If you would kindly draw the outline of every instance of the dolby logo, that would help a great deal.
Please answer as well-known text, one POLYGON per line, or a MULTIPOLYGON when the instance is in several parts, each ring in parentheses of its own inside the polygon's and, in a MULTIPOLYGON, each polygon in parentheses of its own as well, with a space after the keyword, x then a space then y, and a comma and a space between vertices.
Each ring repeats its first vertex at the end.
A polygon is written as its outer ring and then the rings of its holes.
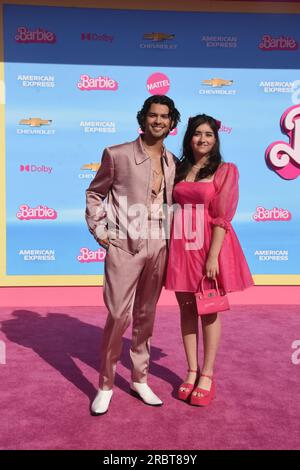
POLYGON ((53 169, 52 167, 48 167, 44 165, 39 165, 41 166, 30 164, 22 165, 21 163, 20 167, 20 171, 22 172, 26 172, 41 173, 51 174, 53 169))
POLYGON ((115 38, 111 35, 101 33, 97 33, 93 32, 93 33, 90 32, 84 33, 85 32, 81 33, 81 40, 84 41, 84 40, 91 41, 96 41, 107 42, 112 43, 112 42, 114 39, 115 38))

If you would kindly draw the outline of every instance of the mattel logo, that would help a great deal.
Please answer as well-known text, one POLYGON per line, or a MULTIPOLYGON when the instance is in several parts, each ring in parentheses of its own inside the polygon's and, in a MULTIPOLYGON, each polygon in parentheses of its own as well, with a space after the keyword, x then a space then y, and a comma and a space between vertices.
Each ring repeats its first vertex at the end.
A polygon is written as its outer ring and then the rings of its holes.
POLYGON ((253 218, 256 222, 277 221, 290 221, 292 217, 291 213, 288 210, 276 208, 276 207, 270 210, 260 206, 256 208, 256 212, 253 216, 253 218))
POLYGON ((262 38, 260 45, 259 43, 259 48, 263 51, 272 51, 276 50, 287 51, 293 51, 298 49, 298 42, 294 39, 290 37, 281 36, 276 38, 277 37, 273 37, 270 35, 264 35, 262 38))
POLYGON ((56 43, 56 35, 52 32, 46 30, 42 28, 38 28, 34 30, 29 30, 27 27, 23 26, 17 29, 17 33, 15 37, 16 42, 21 43, 47 43, 52 44, 56 43))
POLYGON ((149 76, 146 86, 150 94, 154 95, 158 94, 159 95, 164 95, 168 93, 170 86, 170 81, 168 77, 164 74, 159 72, 156 72, 149 76))
POLYGON ((118 90, 118 82, 109 77, 105 77, 99 76, 96 78, 92 78, 88 75, 81 75, 80 80, 77 84, 77 88, 83 91, 86 90, 103 90, 114 91, 118 90))
POLYGON ((88 248, 85 247, 80 249, 81 254, 77 256, 77 260, 82 263, 99 262, 103 262, 105 258, 106 254, 106 251, 100 248, 98 250, 94 251, 88 249, 88 248))
POLYGON ((20 220, 42 219, 45 219, 52 220, 56 219, 58 215, 56 211, 53 209, 46 206, 40 205, 35 208, 29 208, 31 207, 25 204, 24 204, 19 207, 19 212, 17 212, 16 217, 20 220))
POLYGON ((93 33, 87 32, 89 33, 81 33, 81 40, 96 41, 108 42, 112 43, 112 42, 114 39, 114 37, 110 35, 97 33, 93 33))
POLYGON ((51 173, 53 169, 52 167, 48 167, 44 165, 39 166, 26 164, 27 165, 20 165, 20 171, 23 172, 34 172, 51 174, 51 173))

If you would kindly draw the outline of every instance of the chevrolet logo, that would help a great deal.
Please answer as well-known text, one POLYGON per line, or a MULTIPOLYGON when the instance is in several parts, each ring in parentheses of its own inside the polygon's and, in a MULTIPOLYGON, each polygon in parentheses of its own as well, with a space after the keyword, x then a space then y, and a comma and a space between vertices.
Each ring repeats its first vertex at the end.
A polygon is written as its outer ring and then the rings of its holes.
POLYGON ((89 170, 97 172, 100 166, 100 163, 91 163, 87 164, 84 164, 81 168, 81 170, 89 170))
POLYGON ((154 32, 150 33, 147 33, 143 35, 143 38, 146 39, 154 41, 158 41, 171 40, 175 38, 175 34, 168 34, 160 32, 154 32))
POLYGON ((52 122, 52 120, 44 120, 40 118, 31 118, 27 119, 24 119, 20 120, 19 124, 22 125, 28 125, 32 127, 39 127, 43 125, 50 125, 52 122))
POLYGON ((210 85, 208 86, 216 87, 229 86, 233 84, 233 80, 227 80, 219 78, 213 78, 208 80, 204 80, 201 82, 205 85, 210 85))

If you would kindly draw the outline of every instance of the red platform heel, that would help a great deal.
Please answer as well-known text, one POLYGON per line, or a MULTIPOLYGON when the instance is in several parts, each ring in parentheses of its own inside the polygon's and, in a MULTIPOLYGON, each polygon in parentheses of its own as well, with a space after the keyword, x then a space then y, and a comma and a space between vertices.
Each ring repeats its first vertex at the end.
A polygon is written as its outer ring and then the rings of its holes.
MULTIPOLYGON (((188 399, 192 392, 195 386, 195 384, 192 384, 185 382, 181 384, 178 390, 178 398, 181 400, 185 401, 188 399)), ((196 370, 194 370, 188 369, 188 372, 191 372, 196 374, 200 371, 196 370)))
POLYGON ((196 406, 205 406, 209 405, 211 401, 215 398, 215 383, 213 379, 213 376, 202 374, 201 375, 201 376, 209 378, 211 381, 211 386, 210 390, 206 390, 199 387, 196 387, 193 392, 191 396, 190 404, 196 406), (201 393, 201 396, 197 395, 201 393))

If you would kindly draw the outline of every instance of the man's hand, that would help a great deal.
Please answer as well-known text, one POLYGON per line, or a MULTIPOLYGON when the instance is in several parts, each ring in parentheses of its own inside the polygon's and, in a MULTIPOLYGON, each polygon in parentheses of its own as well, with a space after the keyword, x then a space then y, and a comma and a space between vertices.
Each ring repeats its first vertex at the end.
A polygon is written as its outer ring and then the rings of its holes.
POLYGON ((100 239, 98 240, 100 245, 105 249, 107 250, 110 244, 109 240, 107 239, 100 239))

